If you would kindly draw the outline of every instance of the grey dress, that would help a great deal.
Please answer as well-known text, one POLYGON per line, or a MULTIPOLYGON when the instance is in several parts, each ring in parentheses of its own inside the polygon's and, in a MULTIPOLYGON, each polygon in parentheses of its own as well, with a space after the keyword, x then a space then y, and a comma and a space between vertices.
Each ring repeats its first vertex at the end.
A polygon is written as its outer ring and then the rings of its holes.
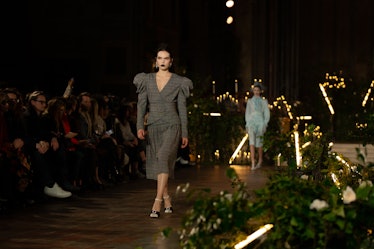
POLYGON ((134 83, 137 88, 138 97, 137 110, 137 130, 141 129, 145 129, 145 117, 148 106, 147 129, 148 133, 147 138, 147 146, 146 150, 147 162, 146 174, 148 179, 153 179, 157 180, 157 175, 161 173, 168 173, 170 178, 174 178, 174 168, 181 137, 188 137, 187 122, 187 111, 186 100, 189 96, 193 85, 191 80, 173 73, 170 79, 161 91, 158 90, 156 79, 156 73, 138 73, 134 79, 134 83))

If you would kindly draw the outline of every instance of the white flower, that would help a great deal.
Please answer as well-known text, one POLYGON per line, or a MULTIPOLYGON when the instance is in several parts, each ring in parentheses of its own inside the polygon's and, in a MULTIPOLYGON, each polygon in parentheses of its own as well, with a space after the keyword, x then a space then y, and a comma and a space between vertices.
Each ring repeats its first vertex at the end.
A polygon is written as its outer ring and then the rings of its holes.
POLYGON ((327 208, 329 206, 327 202, 323 200, 317 199, 315 199, 310 205, 310 209, 316 209, 318 211, 322 209, 327 208))
POLYGON ((230 201, 232 200, 232 194, 230 193, 226 194, 225 193, 225 198, 230 201))
POLYGON ((300 178, 304 180, 308 180, 308 177, 310 176, 303 174, 300 178))
POLYGON ((186 183, 186 184, 182 190, 183 193, 186 193, 189 188, 190 184, 188 183, 186 183))
POLYGON ((356 195, 352 188, 350 186, 346 186, 348 187, 343 191, 343 203, 345 204, 349 204, 354 201, 356 200, 356 195))
POLYGON ((364 188, 368 186, 368 187, 372 187, 373 185, 371 181, 370 180, 367 180, 360 182, 359 188, 364 188))

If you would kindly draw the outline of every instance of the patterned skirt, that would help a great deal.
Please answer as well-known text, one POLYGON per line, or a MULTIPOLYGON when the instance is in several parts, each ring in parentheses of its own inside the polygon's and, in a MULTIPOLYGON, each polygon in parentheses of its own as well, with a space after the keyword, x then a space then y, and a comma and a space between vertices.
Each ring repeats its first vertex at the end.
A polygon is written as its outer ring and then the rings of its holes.
POLYGON ((181 142, 181 126, 176 124, 172 125, 168 124, 152 124, 147 127, 148 131, 147 139, 146 154, 147 161, 146 174, 147 178, 157 180, 158 174, 163 173, 169 174, 169 178, 174 178, 174 173, 175 163, 177 156, 178 148, 181 142))

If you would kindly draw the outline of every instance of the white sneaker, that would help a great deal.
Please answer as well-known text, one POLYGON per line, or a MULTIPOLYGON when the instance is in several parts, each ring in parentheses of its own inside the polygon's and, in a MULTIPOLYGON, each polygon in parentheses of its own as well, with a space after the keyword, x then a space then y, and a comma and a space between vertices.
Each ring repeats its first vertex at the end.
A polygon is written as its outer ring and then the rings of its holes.
POLYGON ((189 161, 187 160, 182 159, 184 158, 180 158, 180 161, 179 159, 180 164, 185 165, 189 164, 189 161))
POLYGON ((44 193, 49 196, 51 197, 60 198, 67 198, 71 196, 72 194, 71 192, 63 190, 57 183, 54 183, 53 187, 50 188, 50 187, 45 186, 44 189, 44 193))

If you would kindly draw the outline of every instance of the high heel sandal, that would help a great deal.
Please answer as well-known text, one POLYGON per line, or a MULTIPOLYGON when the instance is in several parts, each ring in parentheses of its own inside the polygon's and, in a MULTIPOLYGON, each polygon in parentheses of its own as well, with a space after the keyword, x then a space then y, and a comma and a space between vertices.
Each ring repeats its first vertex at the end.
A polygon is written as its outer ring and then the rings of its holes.
POLYGON ((259 161, 256 165, 256 169, 260 168, 262 165, 262 161, 259 161))
MULTIPOLYGON (((152 210, 149 216, 152 218, 159 218, 160 216, 160 211, 152 210)), ((155 201, 160 202, 161 202, 164 200, 156 198, 155 197, 155 201)))
MULTIPOLYGON (((173 213, 173 206, 172 208, 171 203, 169 207, 165 207, 164 212, 167 213, 173 213)), ((164 201, 170 199, 170 198, 169 194, 168 196, 163 197, 164 201)))
POLYGON ((254 170, 256 169, 255 162, 252 162, 252 164, 251 169, 254 170))

